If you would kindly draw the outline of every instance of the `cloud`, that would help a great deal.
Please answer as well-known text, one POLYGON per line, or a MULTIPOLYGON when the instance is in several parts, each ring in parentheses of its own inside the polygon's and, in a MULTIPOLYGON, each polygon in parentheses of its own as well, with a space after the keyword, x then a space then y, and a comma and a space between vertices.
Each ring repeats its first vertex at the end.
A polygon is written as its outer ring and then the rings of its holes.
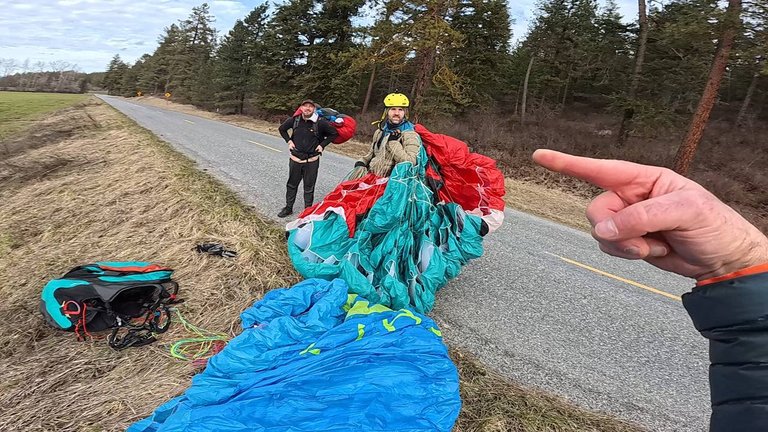
POLYGON ((211 8, 220 12, 218 13, 226 13, 235 15, 240 15, 244 16, 253 8, 250 8, 238 1, 228 0, 215 0, 211 2, 211 8))
MULTIPOLYGON (((39 61, 63 60, 74 63, 87 72, 104 70, 112 57, 119 52, 124 61, 133 62, 142 55, 153 51, 164 28, 188 16, 193 8, 200 5, 205 0, 43 0, 32 2, 25 0, 6 0, 0 19, 0 58, 14 58, 19 61, 29 58, 32 63, 39 61)), ((230 30, 236 19, 240 19, 264 0, 214 0, 209 2, 211 11, 216 20, 215 26, 221 35, 230 30)))

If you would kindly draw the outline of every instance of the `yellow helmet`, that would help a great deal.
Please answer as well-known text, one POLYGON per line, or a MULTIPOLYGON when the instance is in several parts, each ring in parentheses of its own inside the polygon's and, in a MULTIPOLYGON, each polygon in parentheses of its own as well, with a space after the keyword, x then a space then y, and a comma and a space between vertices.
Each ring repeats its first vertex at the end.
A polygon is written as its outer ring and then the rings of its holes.
POLYGON ((409 101, 408 97, 401 93, 390 93, 385 97, 384 102, 385 107, 389 108, 394 107, 409 107, 409 101))

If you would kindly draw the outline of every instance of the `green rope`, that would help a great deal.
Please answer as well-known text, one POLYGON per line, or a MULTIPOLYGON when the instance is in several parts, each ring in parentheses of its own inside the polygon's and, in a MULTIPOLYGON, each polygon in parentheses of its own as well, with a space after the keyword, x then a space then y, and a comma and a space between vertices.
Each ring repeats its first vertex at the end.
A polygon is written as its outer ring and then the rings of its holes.
POLYGON ((229 340, 229 336, 225 334, 213 332, 197 327, 186 320, 177 308, 171 310, 175 313, 178 320, 188 332, 194 333, 197 337, 185 338, 171 344, 169 348, 171 357, 181 360, 188 361, 193 361, 201 359, 206 359, 216 354, 222 348, 215 349, 219 345, 223 345, 229 340))

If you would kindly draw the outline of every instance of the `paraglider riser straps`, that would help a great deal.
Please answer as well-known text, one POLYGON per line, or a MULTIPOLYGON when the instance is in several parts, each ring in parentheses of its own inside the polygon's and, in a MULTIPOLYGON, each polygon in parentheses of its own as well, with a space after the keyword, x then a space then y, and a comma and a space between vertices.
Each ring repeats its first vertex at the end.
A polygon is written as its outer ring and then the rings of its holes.
POLYGON ((154 335, 164 333, 169 329, 171 321, 171 312, 169 306, 175 304, 181 303, 185 300, 177 298, 178 284, 172 281, 171 293, 161 285, 162 292, 160 293, 159 298, 152 303, 146 303, 142 305, 141 310, 146 311, 142 316, 128 316, 120 314, 111 308, 109 304, 105 304, 101 307, 89 302, 85 302, 81 305, 77 304, 78 308, 76 312, 72 311, 67 315, 76 315, 77 322, 74 328, 78 341, 84 341, 86 336, 92 337, 87 328, 86 313, 90 310, 107 314, 114 322, 111 332, 107 338, 108 345, 115 350, 121 350, 132 346, 137 347, 149 344, 156 341, 154 335))

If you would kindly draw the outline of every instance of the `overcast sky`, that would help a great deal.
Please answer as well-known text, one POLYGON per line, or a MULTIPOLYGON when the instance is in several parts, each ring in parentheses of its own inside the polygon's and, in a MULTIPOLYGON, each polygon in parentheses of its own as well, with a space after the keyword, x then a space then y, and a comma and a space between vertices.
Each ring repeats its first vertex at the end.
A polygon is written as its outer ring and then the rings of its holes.
MULTIPOLYGON (((0 58, 13 58, 20 62, 28 59, 32 62, 62 60, 75 64, 84 72, 103 71, 112 57, 118 53, 124 61, 132 62, 145 53, 152 53, 157 45, 157 39, 165 27, 187 17, 193 7, 203 4, 203 0, 34 0, 5 0, 0 18, 0 58)), ((216 18, 215 26, 220 35, 226 34, 238 18, 242 18, 264 0, 208 0, 212 13, 216 18)), ((510 12, 515 20, 513 31, 516 38, 523 36, 533 15, 535 0, 511 0, 510 12)), ((633 0, 617 0, 622 14, 631 20, 636 14, 637 2, 633 0)))

